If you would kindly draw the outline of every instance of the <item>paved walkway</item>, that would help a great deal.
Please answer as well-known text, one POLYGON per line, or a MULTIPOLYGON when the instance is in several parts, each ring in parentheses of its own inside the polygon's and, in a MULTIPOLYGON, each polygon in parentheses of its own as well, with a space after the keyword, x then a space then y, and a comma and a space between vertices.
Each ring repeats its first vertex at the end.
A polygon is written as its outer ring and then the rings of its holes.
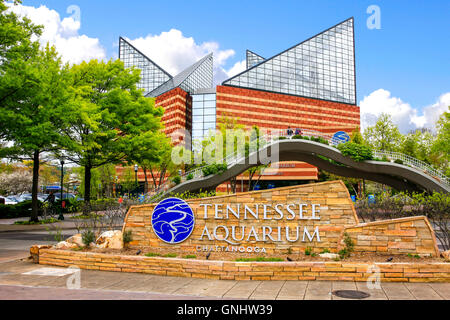
POLYGON ((236 299, 281 300, 338 300, 342 299, 330 294, 335 290, 359 290, 367 292, 371 295, 367 300, 450 300, 450 283, 381 283, 381 289, 368 289, 365 282, 311 281, 232 281, 197 279, 159 276, 151 275, 84 270, 80 270, 80 289, 76 290, 67 288, 67 283, 74 283, 74 274, 67 274, 67 269, 33 264, 28 259, 9 262, 0 263, 0 299, 153 299, 236 299))

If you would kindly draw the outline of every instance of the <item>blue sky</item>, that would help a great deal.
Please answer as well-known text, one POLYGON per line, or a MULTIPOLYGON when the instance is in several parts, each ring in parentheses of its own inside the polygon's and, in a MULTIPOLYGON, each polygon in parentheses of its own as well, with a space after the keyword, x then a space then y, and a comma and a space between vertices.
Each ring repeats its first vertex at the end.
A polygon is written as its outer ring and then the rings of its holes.
POLYGON ((97 0, 24 0, 22 5, 37 7, 44 5, 60 14, 61 19, 72 16, 65 11, 71 5, 77 5, 81 11, 81 25, 77 33, 99 41, 106 58, 117 57, 118 36, 145 41, 146 36, 156 36, 173 29, 180 30, 184 38, 192 38, 199 47, 205 43, 216 43, 225 55, 221 62, 221 67, 226 73, 245 58, 245 50, 249 49, 265 57, 269 57, 324 30, 341 21, 353 16, 355 21, 357 87, 358 101, 363 103, 367 110, 381 104, 380 111, 405 108, 413 124, 427 123, 424 112, 442 110, 442 106, 431 108, 433 105, 447 103, 446 96, 443 102, 438 99, 450 91, 450 0, 437 1, 401 0, 375 1, 354 0, 336 1, 326 0, 268 1, 213 1, 191 1, 97 0), (370 15, 366 11, 370 5, 378 5, 381 11, 381 29, 368 30, 366 22, 370 15), (371 97, 370 101, 363 102, 365 97, 371 97))

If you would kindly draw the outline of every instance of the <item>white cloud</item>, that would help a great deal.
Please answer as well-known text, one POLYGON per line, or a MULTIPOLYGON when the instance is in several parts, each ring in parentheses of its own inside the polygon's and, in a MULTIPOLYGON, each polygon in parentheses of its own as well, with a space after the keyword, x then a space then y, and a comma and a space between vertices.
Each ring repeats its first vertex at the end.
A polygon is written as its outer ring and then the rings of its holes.
POLYGON ((171 29, 170 31, 155 35, 150 34, 145 37, 138 38, 129 40, 134 46, 168 72, 174 76, 213 51, 214 59, 214 83, 218 84, 230 77, 231 71, 235 72, 239 63, 235 64, 230 70, 226 70, 225 66, 228 60, 235 55, 235 51, 231 49, 222 50, 217 42, 212 41, 210 42, 197 43, 192 37, 185 37, 181 31, 176 29, 171 29))
POLYGON ((44 46, 48 43, 55 46, 58 52, 62 57, 65 62, 75 63, 79 63, 85 60, 97 59, 101 60, 106 58, 106 51, 100 44, 99 39, 95 38, 91 38, 85 35, 78 34, 81 25, 80 21, 76 21, 73 17, 67 17, 61 20, 59 13, 42 5, 38 8, 30 6, 16 5, 18 6, 11 6, 10 10, 21 16, 26 16, 35 24, 44 26, 43 33, 40 39, 40 43, 44 46))
POLYGON ((433 130, 440 117, 444 112, 449 111, 450 101, 450 91, 440 96, 437 102, 429 106, 428 106, 423 109, 423 115, 412 119, 418 127, 428 127, 433 124, 433 130))
POLYGON ((230 78, 246 70, 246 60, 245 60, 235 63, 235 64, 227 73, 228 77, 230 77, 230 78))
POLYGON ((413 108, 410 104, 403 101, 399 98, 393 97, 389 91, 382 89, 378 89, 367 96, 360 102, 361 114, 361 124, 362 130, 375 124, 379 116, 383 113, 390 114, 394 123, 398 125, 399 129, 402 133, 407 133, 412 130, 420 128, 428 128, 435 131, 436 122, 441 114, 447 110, 450 103, 450 92, 441 95, 436 103, 432 105, 424 107, 421 115, 418 110, 413 108))

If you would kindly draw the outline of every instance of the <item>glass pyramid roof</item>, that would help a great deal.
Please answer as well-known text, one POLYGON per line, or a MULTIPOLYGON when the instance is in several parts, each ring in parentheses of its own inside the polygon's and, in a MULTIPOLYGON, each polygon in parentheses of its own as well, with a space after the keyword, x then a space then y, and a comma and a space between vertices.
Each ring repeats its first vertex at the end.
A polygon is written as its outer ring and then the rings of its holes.
POLYGON ((151 91, 155 89, 172 78, 170 74, 160 67, 145 55, 137 49, 126 40, 120 36, 119 43, 119 59, 124 62, 125 68, 135 67, 141 70, 141 80, 137 86, 137 87, 145 90, 144 95, 151 91))
POLYGON ((257 64, 265 60, 266 59, 257 54, 249 50, 247 50, 246 53, 246 65, 247 69, 248 69, 257 64))
MULTIPOLYGON (((356 105, 355 59, 354 38, 354 20, 351 18, 323 32, 272 57, 252 66, 247 70, 223 82, 223 85, 233 86, 307 97, 356 105)), ((247 52, 247 63, 249 61, 247 52)))
POLYGON ((198 89, 209 88, 213 88, 213 54, 211 53, 206 56, 180 73, 146 95, 149 97, 156 97, 177 87, 181 88, 185 91, 191 94, 195 93, 198 89))

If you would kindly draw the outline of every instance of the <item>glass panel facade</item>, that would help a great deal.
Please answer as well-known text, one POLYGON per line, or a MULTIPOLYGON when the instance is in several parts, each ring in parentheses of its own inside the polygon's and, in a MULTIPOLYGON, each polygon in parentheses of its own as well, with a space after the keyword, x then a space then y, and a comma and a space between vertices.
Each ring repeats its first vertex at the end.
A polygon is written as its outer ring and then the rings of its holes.
POLYGON ((197 90, 207 88, 212 88, 213 84, 213 57, 212 53, 200 60, 177 75, 165 83, 149 93, 147 96, 156 97, 166 92, 178 87, 191 94, 195 93, 197 90))
POLYGON ((137 88, 144 89, 145 93, 149 92, 160 86, 167 81, 172 78, 169 74, 157 65, 151 60, 132 46, 132 45, 122 38, 120 38, 119 43, 119 59, 124 62, 125 68, 135 67, 141 70, 141 81, 138 83, 137 88))
POLYGON ((192 140, 202 140, 204 136, 208 134, 209 130, 216 130, 216 94, 193 94, 192 97, 193 104, 192 107, 193 125, 192 136, 192 140))
POLYGON ((196 90, 206 88, 213 88, 213 56, 209 55, 180 85, 179 87, 189 93, 194 93, 196 90))
POLYGON ((353 17, 306 41, 299 44, 223 82, 223 85, 228 85, 302 96, 356 105, 355 74, 353 17))
POLYGON ((247 50, 246 53, 246 63, 247 69, 248 69, 261 62, 265 60, 266 59, 262 57, 249 50, 247 50))

